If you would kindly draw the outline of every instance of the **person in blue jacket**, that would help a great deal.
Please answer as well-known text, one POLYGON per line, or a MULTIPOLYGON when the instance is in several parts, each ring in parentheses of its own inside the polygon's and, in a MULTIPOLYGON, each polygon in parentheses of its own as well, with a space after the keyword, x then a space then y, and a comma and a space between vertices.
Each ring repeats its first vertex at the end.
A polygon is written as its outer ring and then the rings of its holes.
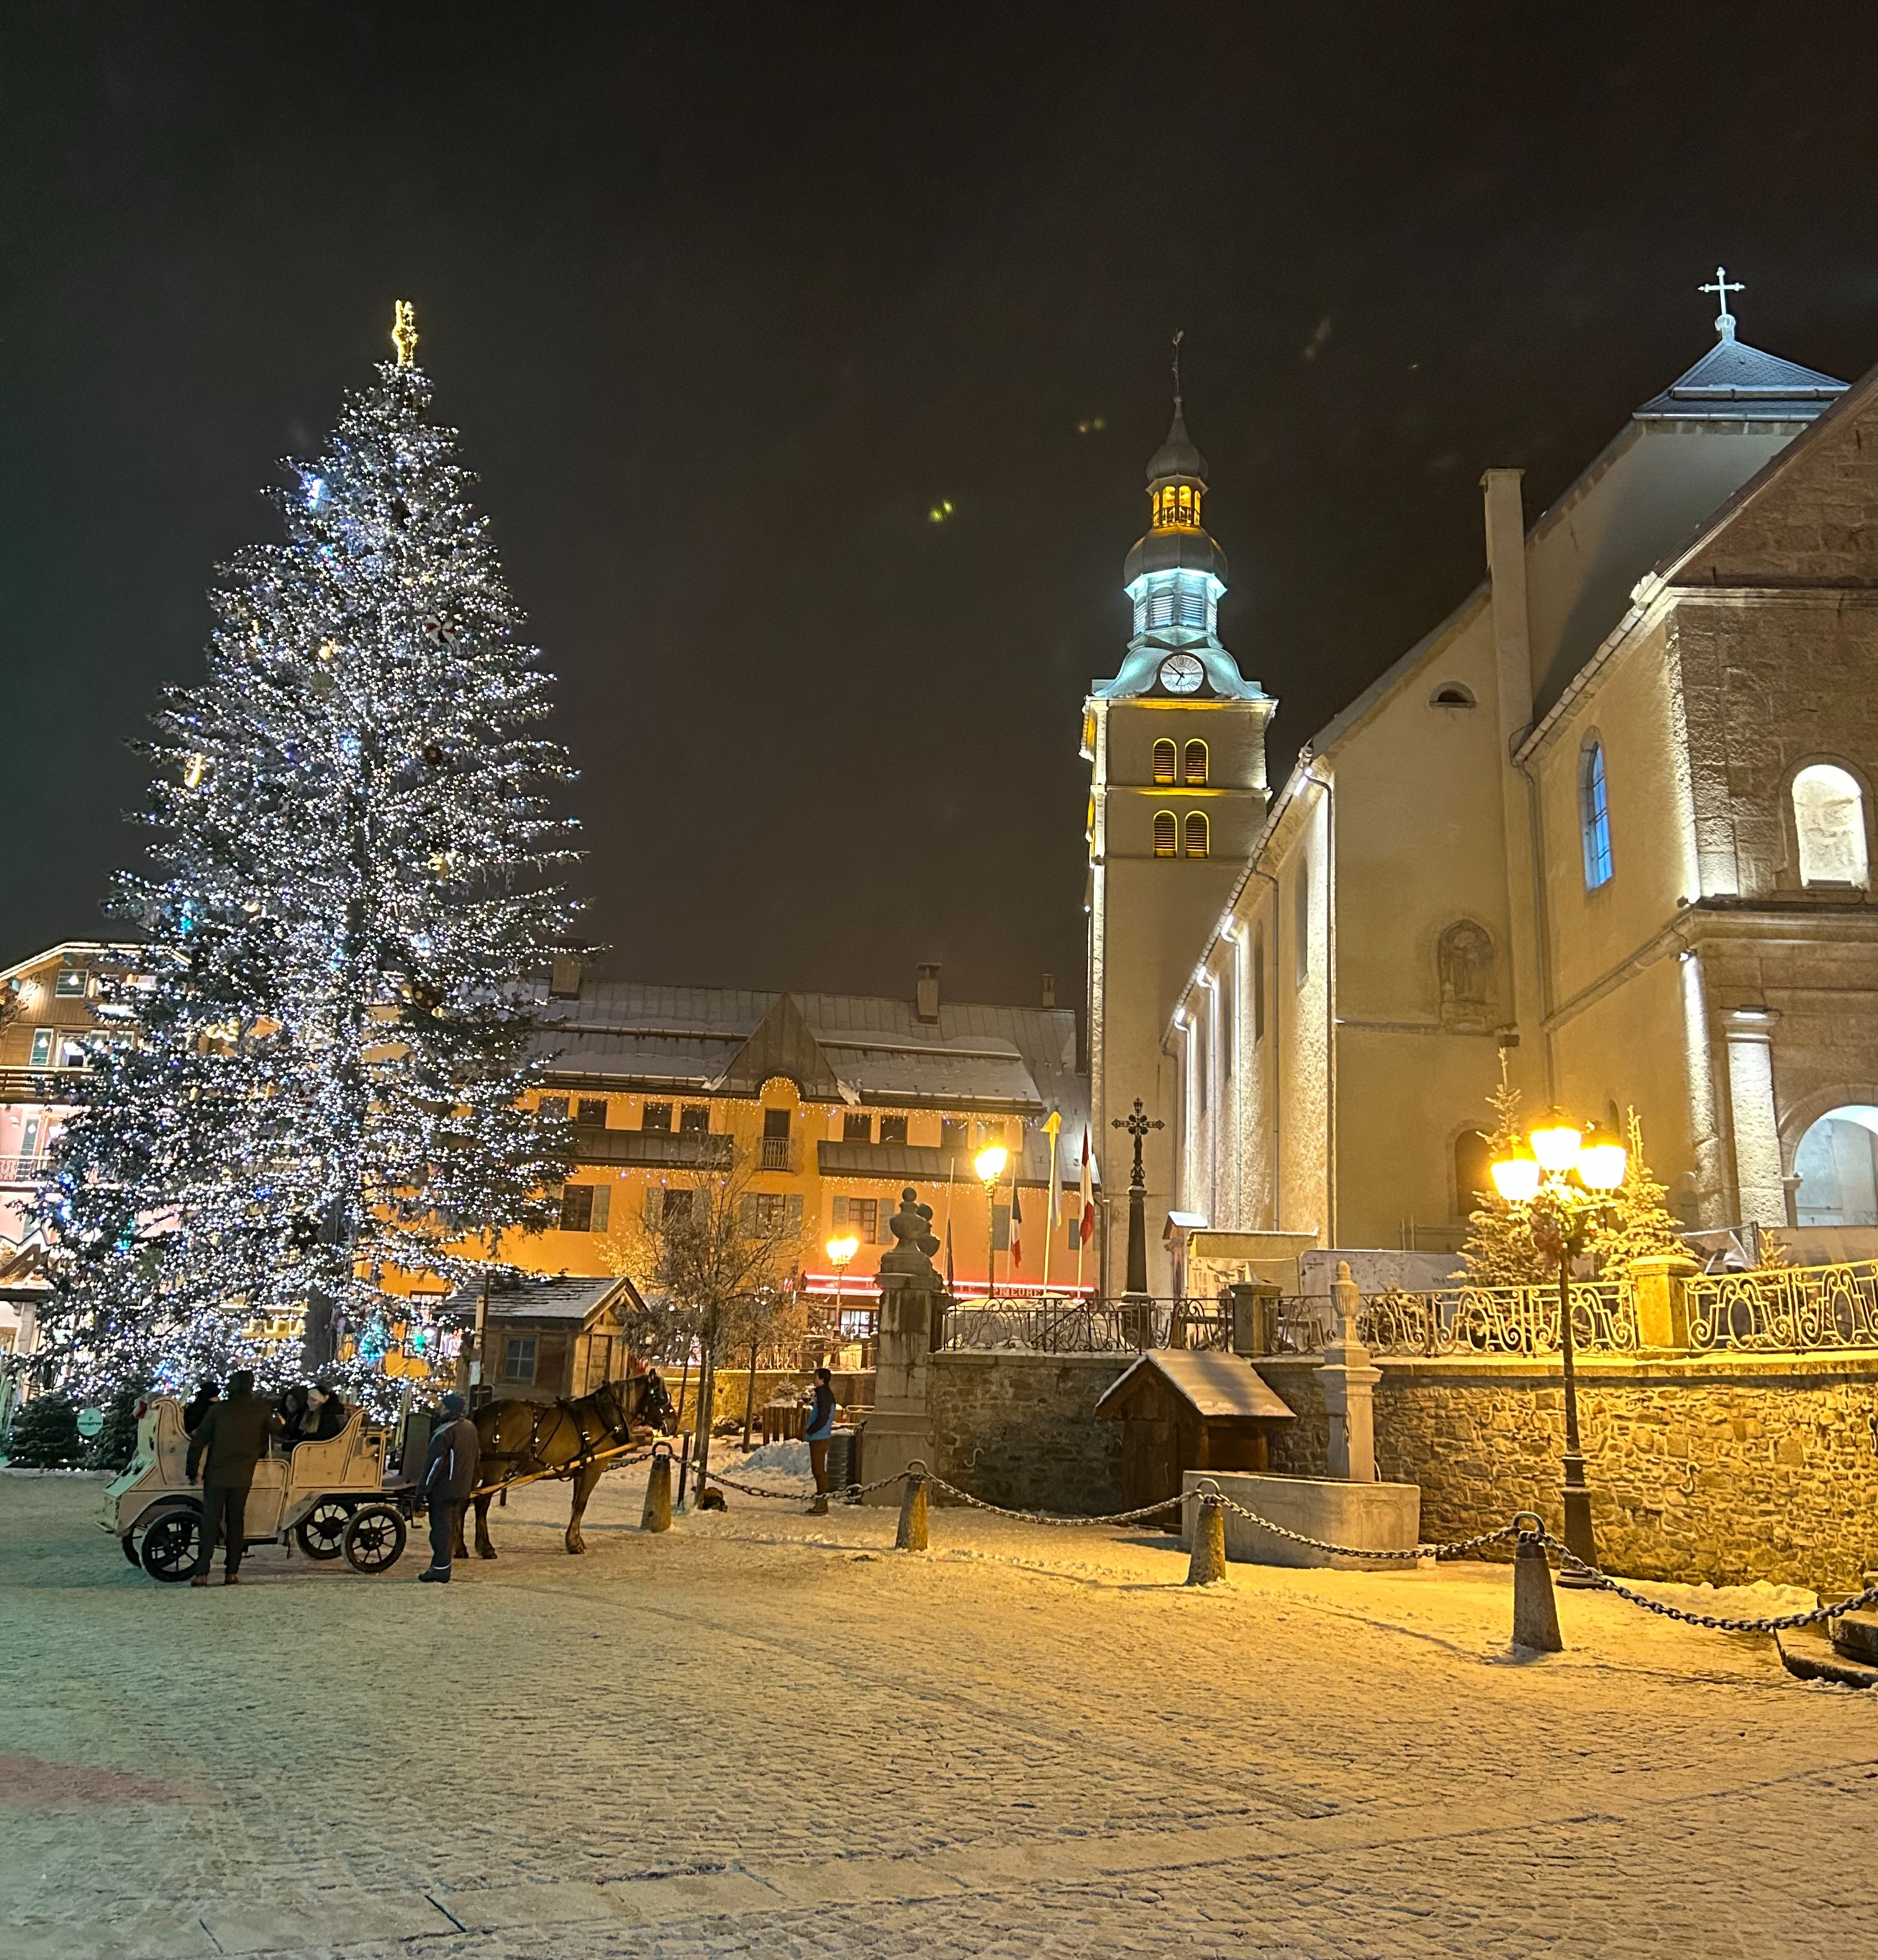
POLYGON ((816 1369, 813 1396, 805 1424, 804 1436, 808 1443, 816 1493, 811 1510, 815 1515, 826 1515, 828 1507, 828 1467, 829 1443, 834 1425, 836 1405, 829 1370, 824 1367, 816 1369))

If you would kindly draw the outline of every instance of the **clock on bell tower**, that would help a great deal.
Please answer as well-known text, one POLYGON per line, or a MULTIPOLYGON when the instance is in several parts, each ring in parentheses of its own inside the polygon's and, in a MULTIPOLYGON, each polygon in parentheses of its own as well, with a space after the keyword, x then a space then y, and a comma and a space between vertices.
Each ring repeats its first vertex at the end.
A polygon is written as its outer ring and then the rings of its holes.
MULTIPOLYGON (((1116 676, 1094 682, 1084 705, 1083 752, 1091 765, 1087 896, 1092 1131, 1098 1150, 1109 1132, 1109 1118, 1141 1097, 1152 1112, 1172 1118, 1173 1077, 1161 1044, 1196 955, 1226 907, 1265 816, 1268 800, 1263 735, 1278 703, 1242 673, 1218 636, 1218 603, 1226 589, 1227 558, 1202 524, 1207 466, 1184 425, 1176 342, 1174 415, 1167 438, 1147 466, 1151 527, 1127 555, 1123 584, 1134 608, 1133 632, 1116 676)), ((1173 1128, 1152 1134, 1146 1155, 1151 1290, 1167 1290, 1160 1223, 1171 1202, 1173 1128)), ((1103 1290, 1119 1285, 1124 1250, 1119 1233, 1104 1235, 1103 1290)), ((1122 1187, 1112 1174, 1104 1183, 1111 1199, 1122 1187)))

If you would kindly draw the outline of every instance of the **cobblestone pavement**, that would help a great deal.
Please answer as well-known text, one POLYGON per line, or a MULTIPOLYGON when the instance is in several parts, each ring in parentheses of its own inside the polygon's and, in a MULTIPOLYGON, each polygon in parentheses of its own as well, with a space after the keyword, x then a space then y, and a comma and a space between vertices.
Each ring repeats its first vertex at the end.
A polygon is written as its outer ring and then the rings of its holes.
POLYGON ((1844 1955, 1878 1936, 1878 1696, 1791 1681, 1765 1642, 1676 1628, 1607 1598, 1560 1593, 1568 1653, 1539 1659, 1508 1650, 1511 1583, 1504 1566, 1386 1576, 1234 1567, 1225 1588, 1184 1589, 1185 1554, 1154 1535, 1044 1530, 957 1510, 934 1511, 929 1555, 894 1554, 891 1510, 844 1510, 823 1520, 759 1501, 643 1536, 631 1472, 602 1484, 580 1560, 560 1549, 564 1493, 531 1490, 492 1516, 499 1561, 462 1567, 448 1589, 417 1585, 418 1546, 384 1578, 257 1554, 238 1589, 156 1586, 95 1526, 96 1479, 0 1475, 0 1953, 8 1960, 162 1960, 231 1952, 377 1960, 613 1960, 613 1956, 1154 1954, 1169 1956, 1844 1955))

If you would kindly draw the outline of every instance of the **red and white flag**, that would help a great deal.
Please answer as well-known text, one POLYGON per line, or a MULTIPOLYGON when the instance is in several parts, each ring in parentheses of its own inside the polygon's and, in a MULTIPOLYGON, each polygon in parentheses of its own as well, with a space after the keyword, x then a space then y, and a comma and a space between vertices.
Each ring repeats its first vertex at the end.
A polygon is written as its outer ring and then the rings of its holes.
POLYGON ((1094 1228, 1091 1150, 1090 1134, 1086 1125, 1081 1155, 1080 1194, 1080 1246, 1086 1247, 1092 1239, 1094 1228))
POLYGON ((1009 1231, 1009 1270, 1014 1273, 1021 1269, 1023 1265, 1022 1229, 1023 1217, 1017 1172, 1014 1167, 1009 1231))

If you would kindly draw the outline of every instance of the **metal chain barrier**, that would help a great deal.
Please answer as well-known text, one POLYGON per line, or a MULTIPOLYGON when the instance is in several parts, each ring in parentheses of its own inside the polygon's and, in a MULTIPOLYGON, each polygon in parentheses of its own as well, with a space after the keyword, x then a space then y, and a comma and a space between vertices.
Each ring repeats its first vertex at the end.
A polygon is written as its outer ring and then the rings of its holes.
MULTIPOLYGON (((706 1470, 703 1480, 711 1484, 719 1484, 746 1495, 794 1502, 811 1501, 819 1494, 813 1491, 782 1491, 743 1484, 712 1470, 706 1470)), ((868 1493, 902 1481, 908 1473, 902 1472, 869 1484, 833 1487, 824 1494, 832 1500, 852 1501, 868 1493)))

